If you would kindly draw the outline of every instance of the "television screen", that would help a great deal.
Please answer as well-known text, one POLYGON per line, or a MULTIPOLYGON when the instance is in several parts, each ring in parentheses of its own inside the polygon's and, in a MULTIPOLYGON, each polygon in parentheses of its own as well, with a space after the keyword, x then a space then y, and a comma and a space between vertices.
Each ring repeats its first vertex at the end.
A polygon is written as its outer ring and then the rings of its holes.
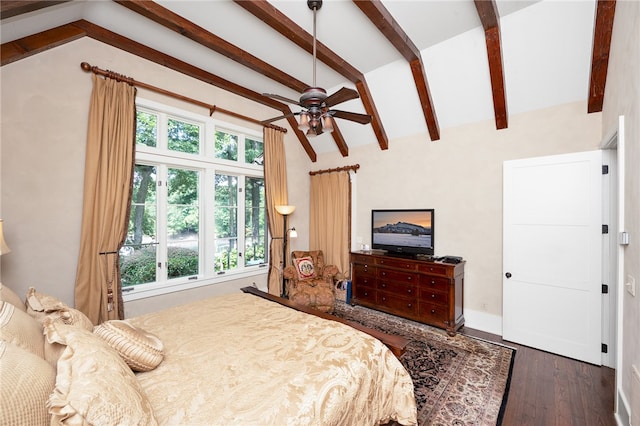
POLYGON ((422 254, 433 255, 434 251, 434 209, 404 209, 402 210, 372 210, 372 248, 385 250, 390 254, 404 254, 409 255, 422 254))

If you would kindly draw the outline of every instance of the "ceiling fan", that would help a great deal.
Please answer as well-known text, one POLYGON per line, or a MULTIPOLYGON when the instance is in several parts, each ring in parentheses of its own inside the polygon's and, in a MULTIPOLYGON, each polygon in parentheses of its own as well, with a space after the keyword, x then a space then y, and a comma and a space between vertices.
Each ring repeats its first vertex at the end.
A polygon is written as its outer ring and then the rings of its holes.
POLYGON ((306 88, 300 97, 299 101, 294 100, 275 94, 264 93, 263 95, 288 103, 299 105, 303 110, 299 112, 295 112, 265 120, 261 123, 266 124, 283 118, 300 115, 299 129, 306 132, 307 136, 316 136, 326 131, 329 132, 333 131, 332 117, 339 118, 363 124, 369 124, 372 118, 370 115, 331 109, 331 107, 346 101, 358 98, 358 92, 352 89, 344 87, 328 96, 325 89, 316 86, 316 13, 322 6, 323 0, 307 0, 307 5, 313 12, 313 87, 306 88))

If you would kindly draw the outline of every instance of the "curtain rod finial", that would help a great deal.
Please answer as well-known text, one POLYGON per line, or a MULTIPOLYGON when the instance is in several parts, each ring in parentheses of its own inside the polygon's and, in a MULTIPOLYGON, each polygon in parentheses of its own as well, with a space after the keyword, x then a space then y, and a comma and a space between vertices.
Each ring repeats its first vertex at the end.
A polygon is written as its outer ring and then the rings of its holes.
POLYGON ((85 71, 87 72, 91 71, 91 66, 90 64, 86 62, 82 62, 81 64, 81 68, 85 71))

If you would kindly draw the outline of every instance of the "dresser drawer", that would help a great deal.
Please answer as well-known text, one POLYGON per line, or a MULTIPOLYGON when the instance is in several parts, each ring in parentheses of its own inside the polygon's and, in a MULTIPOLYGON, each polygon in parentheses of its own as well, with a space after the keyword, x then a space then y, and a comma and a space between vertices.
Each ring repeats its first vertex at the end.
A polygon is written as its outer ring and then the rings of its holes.
POLYGON ((402 297, 382 291, 378 291, 377 296, 377 304, 381 307, 389 311, 402 313, 404 315, 414 316, 418 311, 418 306, 415 299, 402 297))
POLYGON ((431 263, 424 264, 419 264, 417 267, 419 272, 438 275, 447 276, 447 270, 448 270, 447 266, 431 263))
POLYGON ((378 278, 376 288, 381 291, 384 291, 402 296, 409 297, 415 297, 417 293, 417 286, 413 283, 406 283, 381 279, 378 278))
POLYGON ((448 292, 450 286, 452 281, 450 279, 443 277, 423 275, 420 280, 420 284, 421 288, 425 289, 434 290, 438 290, 444 292, 448 292))
POLYGON ((428 322, 433 322, 442 324, 446 325, 448 313, 448 307, 441 305, 426 303, 425 304, 422 300, 419 307, 419 313, 420 317, 425 319, 428 322))
POLYGON ((373 265, 374 260, 370 257, 372 256, 366 255, 352 254, 351 257, 351 262, 353 263, 368 264, 373 265))
POLYGON ((376 291, 372 288, 359 285, 355 286, 355 297, 358 302, 367 302, 375 304, 376 302, 376 291))
POLYGON ((385 258, 375 258, 376 265, 384 266, 388 268, 394 268, 410 270, 416 270, 416 266, 415 261, 407 260, 403 259, 385 258))
POLYGON ((430 303, 448 306, 449 301, 449 297, 447 292, 442 292, 427 288, 421 288, 419 293, 419 297, 420 301, 426 303, 430 303))
POLYGON ((377 270, 377 276, 382 280, 391 281, 395 281, 414 284, 419 282, 419 275, 414 273, 400 271, 390 270, 379 268, 377 270))
POLYGON ((376 274, 376 269, 373 267, 367 265, 355 264, 354 267, 354 275, 357 277, 362 277, 369 276, 367 277, 375 278, 376 274))

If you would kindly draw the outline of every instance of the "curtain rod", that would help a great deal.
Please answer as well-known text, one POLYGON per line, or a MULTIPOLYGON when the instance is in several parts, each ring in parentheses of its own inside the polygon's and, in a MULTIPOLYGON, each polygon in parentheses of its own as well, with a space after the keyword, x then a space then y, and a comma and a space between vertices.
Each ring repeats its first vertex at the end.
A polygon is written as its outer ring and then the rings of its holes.
POLYGON ((214 112, 219 112, 228 115, 263 126, 275 129, 286 133, 288 129, 271 124, 264 124, 259 120, 249 117, 209 104, 145 83, 133 79, 133 78, 108 70, 101 69, 96 66, 92 66, 86 62, 81 62, 81 68, 85 71, 104 76, 118 81, 125 82, 135 87, 140 87, 158 93, 197 105, 209 110, 209 115, 212 116, 214 112))
POLYGON ((353 170, 355 173, 360 168, 360 164, 356 164, 354 165, 353 165, 341 167, 329 169, 320 170, 316 171, 311 171, 310 170, 309 175, 314 176, 312 175, 327 173, 353 170))

